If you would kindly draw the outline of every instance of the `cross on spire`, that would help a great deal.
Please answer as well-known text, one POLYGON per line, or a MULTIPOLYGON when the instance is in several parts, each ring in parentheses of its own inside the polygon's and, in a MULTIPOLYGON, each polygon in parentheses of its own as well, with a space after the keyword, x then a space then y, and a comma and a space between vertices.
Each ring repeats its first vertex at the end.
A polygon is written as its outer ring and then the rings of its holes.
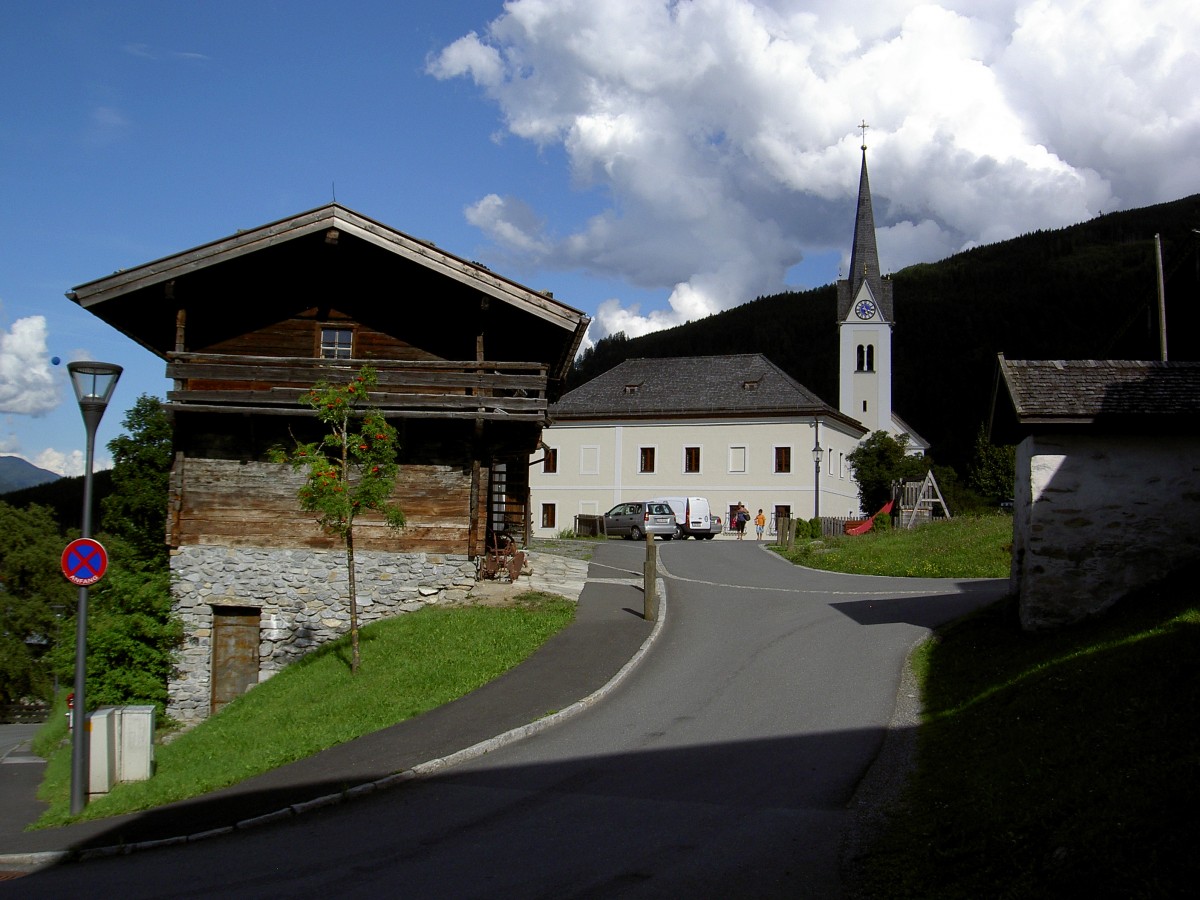
POLYGON ((866 131, 870 126, 865 122, 864 118, 859 126, 856 126, 863 132, 862 145, 861 149, 865 151, 867 148, 865 141, 866 131))

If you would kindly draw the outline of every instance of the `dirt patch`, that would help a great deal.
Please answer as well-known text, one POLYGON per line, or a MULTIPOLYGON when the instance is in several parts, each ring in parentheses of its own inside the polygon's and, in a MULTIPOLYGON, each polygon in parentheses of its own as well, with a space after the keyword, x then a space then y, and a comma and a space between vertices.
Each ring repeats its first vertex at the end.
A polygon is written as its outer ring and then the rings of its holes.
POLYGON ((514 605, 516 596, 533 590, 527 578, 519 578, 515 583, 496 580, 483 580, 477 581, 470 591, 466 599, 454 605, 467 606, 509 606, 514 605))

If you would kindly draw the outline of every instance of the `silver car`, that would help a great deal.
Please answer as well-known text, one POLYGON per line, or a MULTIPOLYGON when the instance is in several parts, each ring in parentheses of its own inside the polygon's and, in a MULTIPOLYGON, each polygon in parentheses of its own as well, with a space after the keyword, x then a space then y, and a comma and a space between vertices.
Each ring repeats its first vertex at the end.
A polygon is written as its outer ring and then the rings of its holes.
POLYGON ((641 541, 647 533, 658 536, 665 540, 671 540, 676 532, 676 518, 669 505, 664 502, 652 502, 639 501, 617 504, 604 515, 605 533, 610 536, 619 536, 641 541))

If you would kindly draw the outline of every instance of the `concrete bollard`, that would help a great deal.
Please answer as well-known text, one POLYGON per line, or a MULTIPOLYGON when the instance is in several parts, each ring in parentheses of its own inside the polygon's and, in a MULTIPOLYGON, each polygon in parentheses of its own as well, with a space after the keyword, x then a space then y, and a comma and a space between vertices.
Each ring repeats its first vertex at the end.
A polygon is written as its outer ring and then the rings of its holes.
POLYGON ((656 591, 657 573, 657 552, 654 542, 654 535, 648 532, 645 536, 646 540, 646 557, 644 565, 644 607, 643 616, 646 621, 657 621, 657 595, 656 591))

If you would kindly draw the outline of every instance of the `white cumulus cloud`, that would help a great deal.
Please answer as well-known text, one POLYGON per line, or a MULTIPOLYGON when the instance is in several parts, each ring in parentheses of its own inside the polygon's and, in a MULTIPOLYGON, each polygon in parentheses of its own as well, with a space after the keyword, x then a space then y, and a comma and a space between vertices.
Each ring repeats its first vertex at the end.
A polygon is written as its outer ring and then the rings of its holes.
POLYGON ((848 252, 864 119, 881 256, 885 271, 942 257, 961 248, 1084 220, 1102 212, 1176 199, 1200 187, 1200 107, 1194 84, 1200 61, 1200 8, 1188 0, 881 0, 868 6, 825 0, 510 0, 483 32, 464 35, 431 58, 427 70, 437 78, 469 77, 498 106, 505 130, 519 138, 565 151, 577 188, 601 188, 609 206, 584 223, 559 223, 515 196, 486 195, 466 211, 469 220, 515 257, 537 266, 587 271, 670 292, 668 309, 642 310, 611 300, 597 312, 598 336, 620 330, 634 335, 705 315, 784 287, 787 272, 809 253, 848 252))
POLYGON ((0 330, 0 412, 38 416, 48 413, 60 403, 59 386, 52 375, 47 350, 47 330, 45 317, 39 315, 26 317, 16 320, 8 331, 0 330))
MULTIPOLYGON (((80 450, 64 451, 47 448, 39 453, 30 461, 38 467, 63 476, 72 477, 84 474, 85 462, 84 452, 80 450)), ((97 470, 104 467, 98 465, 94 465, 97 470)))

